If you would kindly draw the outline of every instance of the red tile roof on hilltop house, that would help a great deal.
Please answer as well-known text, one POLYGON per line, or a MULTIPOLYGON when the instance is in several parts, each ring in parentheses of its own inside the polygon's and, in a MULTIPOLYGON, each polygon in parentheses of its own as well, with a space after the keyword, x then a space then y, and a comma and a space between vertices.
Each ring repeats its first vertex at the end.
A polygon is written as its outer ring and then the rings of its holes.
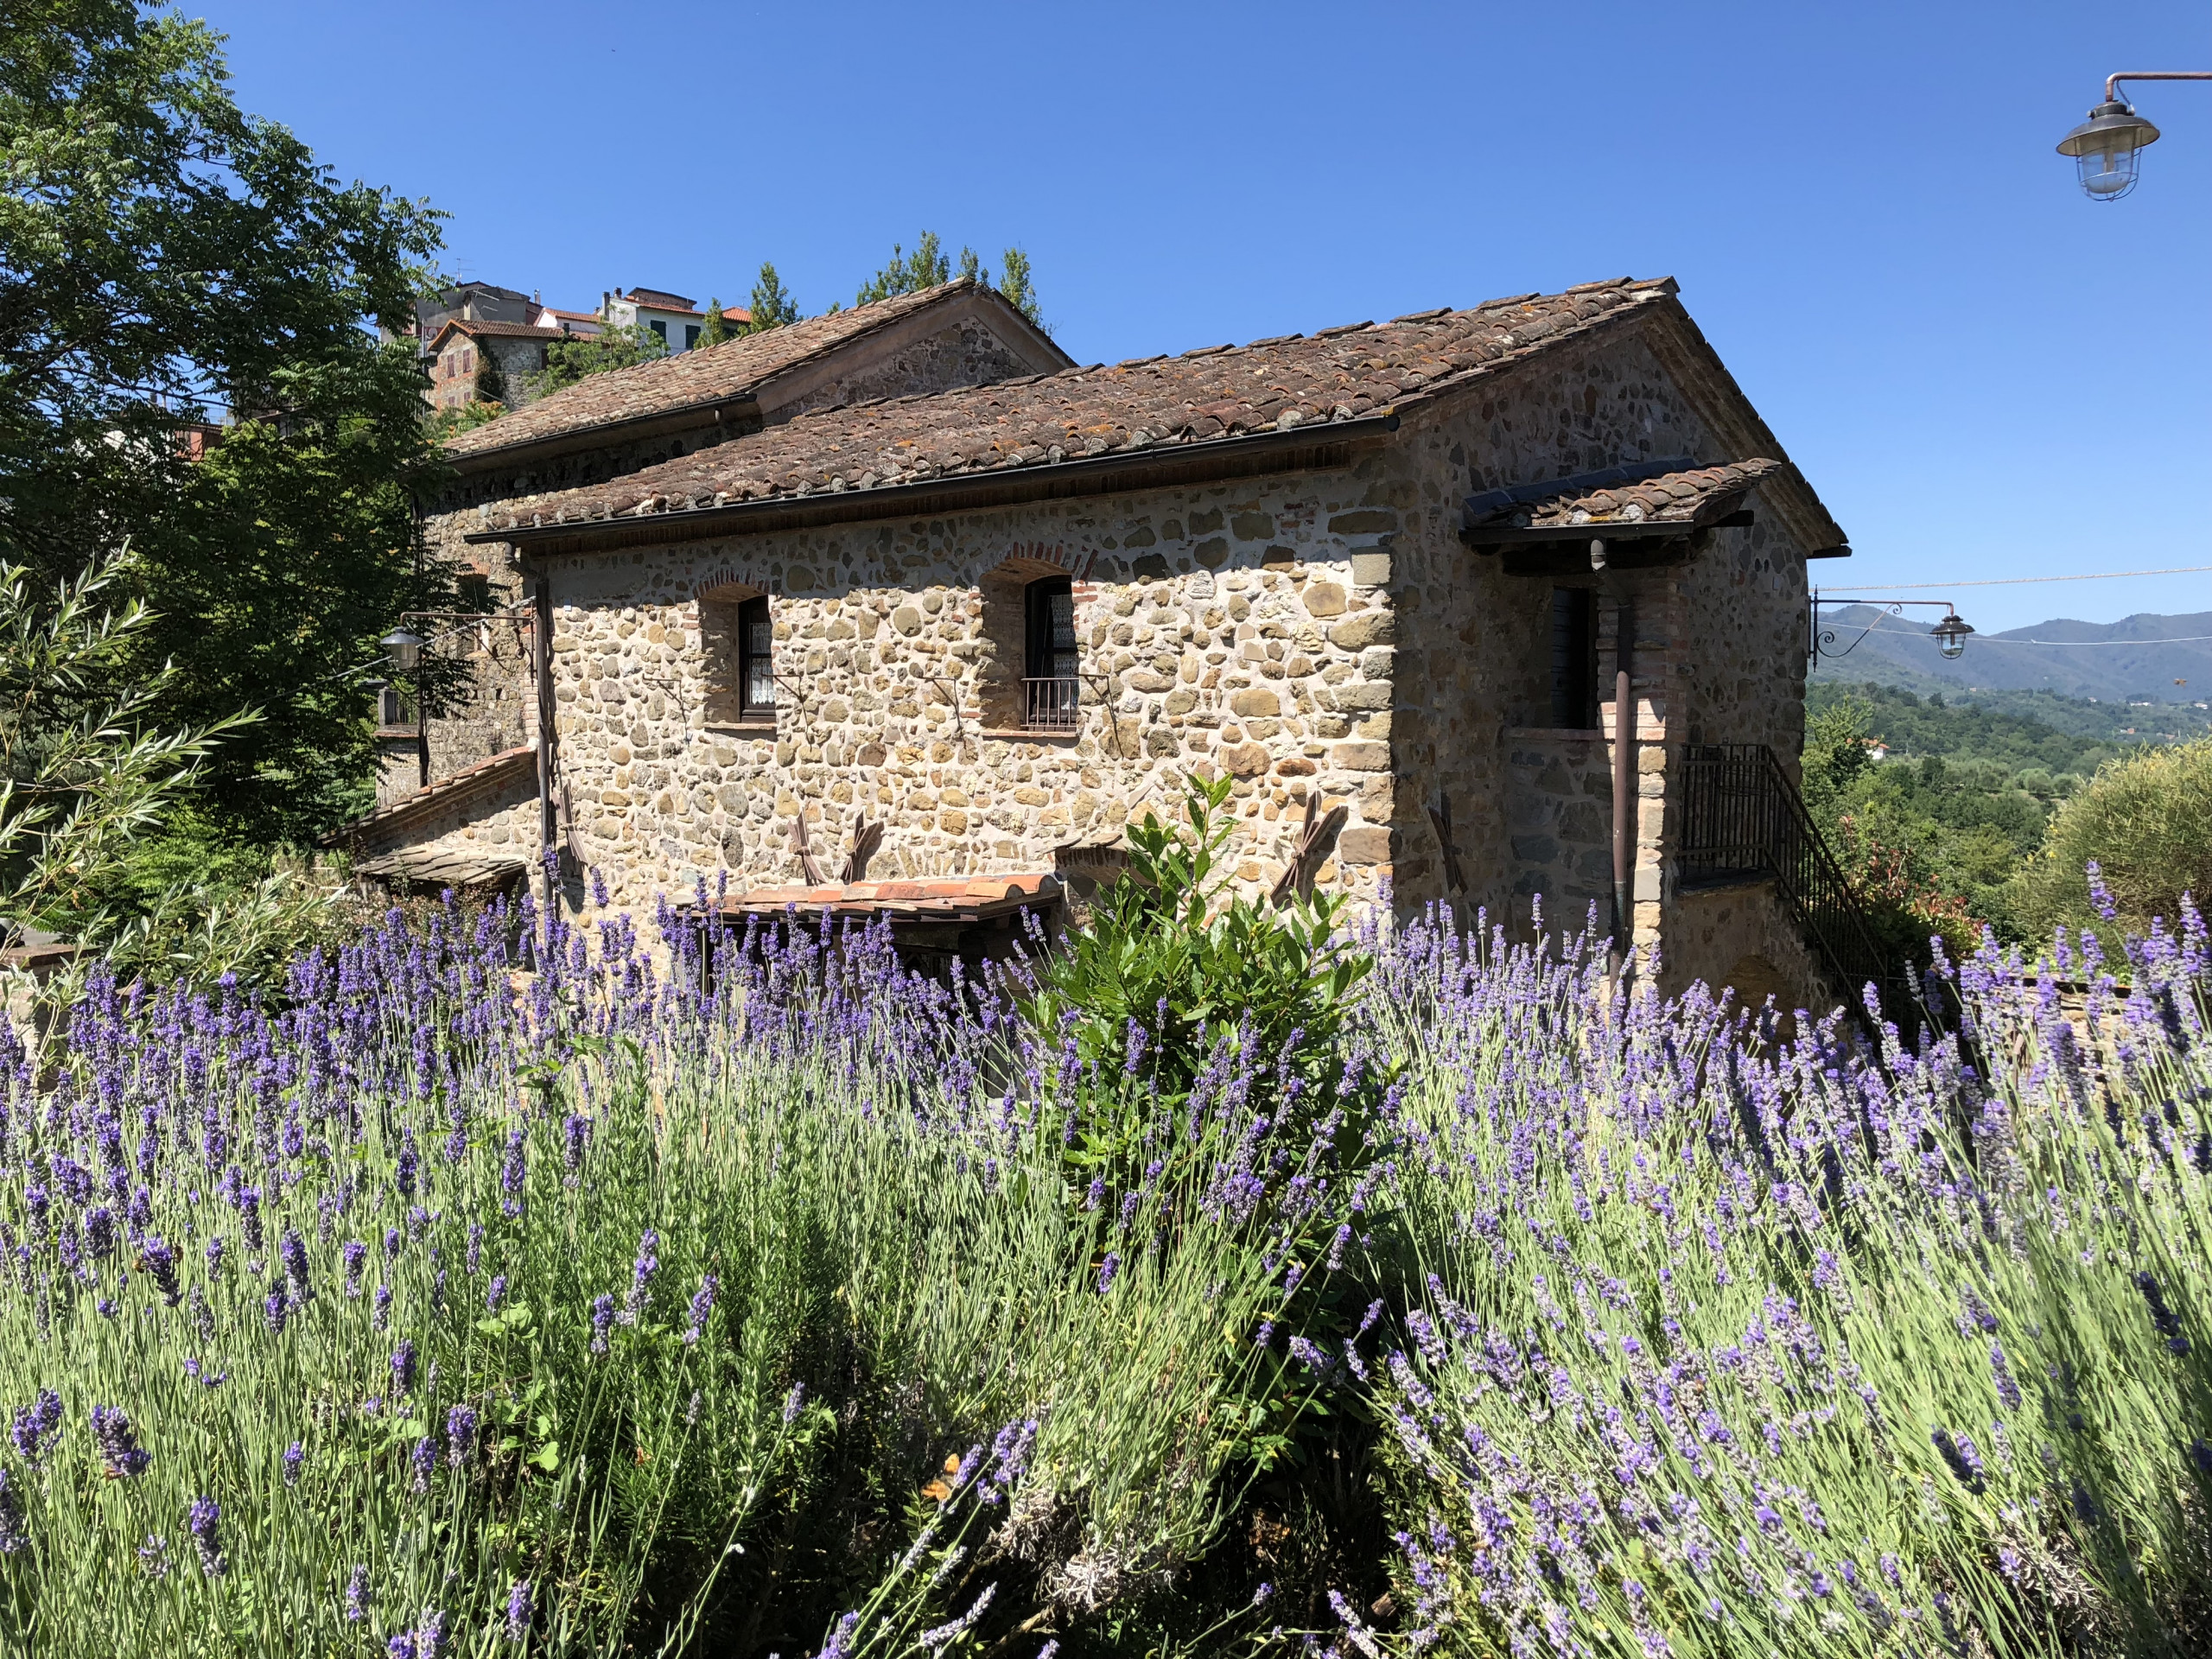
POLYGON ((457 333, 474 338, 492 337, 556 340, 566 337, 564 330, 552 327, 506 322, 454 319, 444 323, 432 338, 427 349, 434 354, 448 334, 457 333))
MULTIPOLYGON (((541 536, 556 527, 626 521, 976 475, 1012 473, 1116 455, 1171 456, 1237 438, 1326 429, 1395 416, 1427 399, 1656 306, 1680 313, 1674 281, 1621 278, 1548 296, 1529 295, 1294 336, 1007 380, 987 385, 818 410, 767 430, 532 504, 526 519, 513 512, 470 539, 500 540, 502 529, 541 536)), ((1811 509, 1834 528, 1815 499, 1811 509)))
POLYGON ((752 396, 769 379, 856 340, 972 292, 977 285, 965 278, 947 284, 687 351, 631 367, 590 377, 444 442, 448 455, 461 461, 563 435, 752 396))

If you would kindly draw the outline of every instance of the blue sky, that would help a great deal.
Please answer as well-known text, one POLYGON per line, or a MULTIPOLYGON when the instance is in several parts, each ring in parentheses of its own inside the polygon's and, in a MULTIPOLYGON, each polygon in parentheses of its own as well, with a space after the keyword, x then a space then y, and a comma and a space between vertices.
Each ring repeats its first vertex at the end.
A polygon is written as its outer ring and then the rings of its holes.
MULTIPOLYGON (((1834 582, 1899 583, 2212 563, 2204 502, 2212 404, 2212 85, 2140 87, 2137 105, 2165 130, 2132 198, 2092 204, 2052 147, 2119 68, 2212 68, 2212 18, 2201 5, 1652 3, 1397 5, 613 5, 554 0, 478 8, 410 0, 204 0, 186 7, 226 30, 240 102, 293 128, 336 168, 444 208, 452 268, 583 308, 619 283, 741 302, 766 257, 810 312, 841 298, 925 226, 986 257, 1016 241, 1031 254, 1049 326, 1079 361, 1179 351, 1624 274, 1676 276, 1690 310, 1853 539, 1857 557, 1821 572, 1834 582)), ((1961 591, 1960 609, 1986 631, 2044 619, 2212 610, 2212 575, 1961 591)))

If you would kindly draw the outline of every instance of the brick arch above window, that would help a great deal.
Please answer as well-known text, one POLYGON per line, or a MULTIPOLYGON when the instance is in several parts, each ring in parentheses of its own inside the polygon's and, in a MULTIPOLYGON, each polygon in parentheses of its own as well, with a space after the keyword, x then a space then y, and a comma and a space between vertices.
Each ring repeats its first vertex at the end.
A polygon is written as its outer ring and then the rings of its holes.
POLYGON ((1015 543, 998 563, 984 573, 983 580, 1022 584, 1046 578, 1064 576, 1079 580, 1087 575, 1092 556, 1089 550, 1063 543, 1015 543))
POLYGON ((767 588, 740 580, 724 577, 710 580, 696 590, 695 597, 700 604, 739 604, 766 594, 767 588))

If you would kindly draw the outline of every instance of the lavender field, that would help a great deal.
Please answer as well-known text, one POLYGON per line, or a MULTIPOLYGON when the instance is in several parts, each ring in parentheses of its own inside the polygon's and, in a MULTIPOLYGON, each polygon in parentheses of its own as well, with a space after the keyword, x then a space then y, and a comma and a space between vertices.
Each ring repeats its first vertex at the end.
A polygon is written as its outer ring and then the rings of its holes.
POLYGON ((2187 1653, 2212 1640, 2207 938, 2193 914, 2115 964, 2059 951, 2088 1007, 1991 950, 1940 974, 1955 1031, 1875 1046, 1838 1014, 1777 1046, 1767 1019, 1615 982, 1596 944, 1516 948, 1482 918, 1332 938, 1327 912, 1184 914, 1156 1002, 1125 961, 941 985, 902 974, 881 936, 697 934, 680 916, 555 918, 520 906, 393 918, 343 950, 297 962, 281 995, 92 986, 48 1055, 9 1054, 1 1160, 0 1645, 42 1655, 1058 1655, 1270 1650, 1588 1656, 2187 1653))

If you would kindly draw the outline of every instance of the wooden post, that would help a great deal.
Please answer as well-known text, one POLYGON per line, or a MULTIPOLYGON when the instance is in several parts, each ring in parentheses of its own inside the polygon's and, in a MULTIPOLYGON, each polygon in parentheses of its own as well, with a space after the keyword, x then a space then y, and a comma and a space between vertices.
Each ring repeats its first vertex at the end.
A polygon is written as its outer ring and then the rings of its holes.
POLYGON ((1613 812, 1612 868, 1614 895, 1614 946, 1617 953, 1624 957, 1632 943, 1635 775, 1637 715, 1632 684, 1633 607, 1624 597, 1617 601, 1615 708, 1612 780, 1613 812))
POLYGON ((556 704, 551 664, 552 605, 549 576, 539 577, 533 595, 532 659, 537 683, 537 743, 541 837, 541 868, 544 868, 545 903, 550 915, 558 899, 556 881, 551 868, 544 864, 544 855, 552 851, 557 830, 556 798, 554 732, 556 704))

